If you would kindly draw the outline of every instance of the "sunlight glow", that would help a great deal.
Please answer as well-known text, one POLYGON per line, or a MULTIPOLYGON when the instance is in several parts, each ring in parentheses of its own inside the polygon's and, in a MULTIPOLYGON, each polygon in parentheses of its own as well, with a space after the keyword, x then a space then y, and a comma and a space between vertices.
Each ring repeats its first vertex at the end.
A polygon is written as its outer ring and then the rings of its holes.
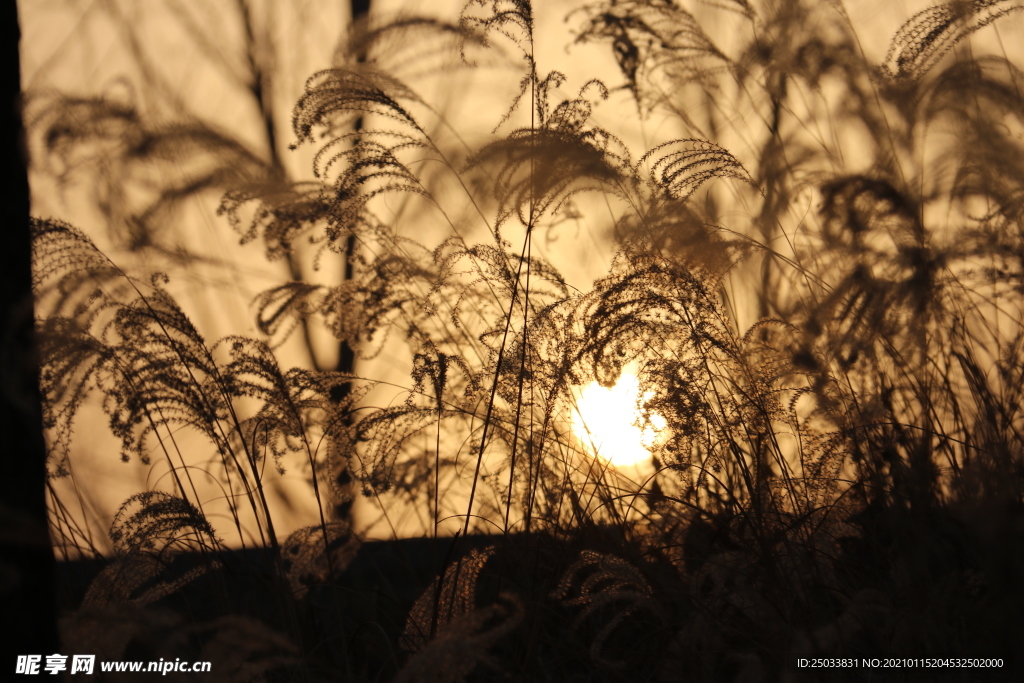
POLYGON ((629 467, 650 459, 650 449, 656 443, 660 431, 666 427, 666 421, 661 415, 652 414, 649 426, 641 427, 641 416, 637 408, 640 392, 639 379, 635 373, 625 370, 615 384, 609 388, 603 387, 595 381, 588 384, 579 391, 571 417, 572 431, 590 452, 618 467, 629 467))

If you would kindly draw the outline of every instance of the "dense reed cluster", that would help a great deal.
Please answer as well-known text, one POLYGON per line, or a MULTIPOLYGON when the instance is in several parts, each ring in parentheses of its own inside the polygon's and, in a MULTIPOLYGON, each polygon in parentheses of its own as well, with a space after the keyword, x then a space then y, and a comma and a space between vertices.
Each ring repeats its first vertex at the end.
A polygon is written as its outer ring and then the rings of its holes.
MULTIPOLYGON (((144 280, 122 272, 80 231, 55 219, 34 222, 42 382, 54 477, 74 455, 74 420, 89 393, 99 394, 125 459, 166 459, 169 487, 128 499, 110 532, 116 554, 67 624, 68 639, 81 638, 97 620, 128 619, 155 656, 226 647, 146 607, 195 584, 218 586, 229 530, 208 519, 176 440, 185 430, 205 437, 238 541, 265 549, 270 618, 217 616, 247 646, 241 659, 228 657, 238 680, 398 680, 402 681, 803 680, 798 656, 1002 657, 1008 669, 1021 636, 1024 498, 1021 404, 1024 397, 1024 164, 1021 69, 1004 53, 977 50, 970 41, 1021 6, 993 1, 943 3, 912 16, 895 35, 883 64, 869 64, 841 3, 728 1, 689 9, 672 0, 598 1, 573 11, 578 42, 608 46, 621 72, 577 84, 535 59, 534 10, 527 0, 473 0, 455 22, 406 18, 359 27, 333 67, 311 76, 293 114, 296 144, 317 147, 312 179, 293 183, 233 145, 182 126, 151 126, 97 101, 56 103, 35 121, 51 156, 123 135, 122 159, 203 153, 223 160, 201 185, 225 188, 220 208, 245 242, 260 240, 269 259, 290 258, 299 247, 345 258, 345 279, 332 285, 296 280, 271 288, 256 299, 259 337, 206 341, 155 275, 144 280), (365 495, 384 516, 411 509, 417 535, 455 536, 440 575, 403 606, 397 625, 381 626, 338 587, 359 546, 340 511, 353 495, 365 495), (416 45, 424 64, 483 69, 487 59, 518 72, 516 93, 488 139, 456 144, 445 120, 418 93, 389 48, 416 45), (638 419, 652 432, 650 472, 629 477, 574 436, 571 416, 582 385, 613 386, 625 371, 638 376, 638 419), (384 405, 369 400, 383 383, 357 372, 281 368, 274 351, 291 334, 321 324, 364 362, 402 345, 411 373, 399 399, 384 405), (536 241, 566 221, 589 225, 617 240, 610 271, 580 292, 537 254, 536 241), (320 510, 319 523, 279 540, 261 482, 265 466, 301 459, 320 510), (627 95, 640 119, 668 121, 672 138, 638 149, 597 122, 602 102, 627 95), (428 246, 395 227, 404 211, 448 236, 428 246), (462 537, 493 534, 483 550, 460 545, 462 537), (242 507, 257 521, 258 538, 242 533, 242 507)), ((928 680, 977 680, 961 671, 942 671, 928 680)), ((869 670, 844 670, 832 680, 868 680, 869 670)), ((130 628, 103 650, 122 657, 130 628)))

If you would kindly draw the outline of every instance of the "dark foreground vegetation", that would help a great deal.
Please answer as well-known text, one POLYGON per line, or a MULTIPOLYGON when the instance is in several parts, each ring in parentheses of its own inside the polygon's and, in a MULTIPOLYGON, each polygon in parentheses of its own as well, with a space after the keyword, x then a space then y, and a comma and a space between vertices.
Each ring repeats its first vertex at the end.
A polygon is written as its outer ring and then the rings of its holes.
MULTIPOLYGON (((619 70, 576 84, 536 60, 531 4, 477 0, 454 22, 407 18, 355 30, 335 67, 311 76, 293 115, 297 145, 316 145, 315 180, 288 183, 278 169, 190 124, 150 124, 124 104, 101 100, 48 101, 31 120, 52 156, 121 136, 107 152, 153 162, 202 150, 223 161, 221 213, 276 260, 302 247, 345 257, 346 279, 331 286, 296 280, 263 292, 256 304, 261 336, 207 342, 167 291, 165 277, 125 274, 79 230, 56 219, 33 222, 42 382, 54 477, 74 459, 72 422, 90 393, 99 396, 126 459, 167 460, 166 490, 141 492, 127 501, 110 529, 114 553, 61 621, 65 652, 94 652, 104 659, 210 659, 216 680, 517 681, 1008 680, 1018 668, 1024 608, 1024 349, 1024 129, 1021 69, 1004 53, 978 44, 1020 6, 987 0, 941 4, 915 15, 894 36, 884 64, 869 64, 841 4, 729 1, 687 9, 667 0, 596 2, 571 14, 580 41, 611 49, 619 70), (657 430, 650 474, 633 483, 582 445, 568 426, 575 389, 592 381, 611 386, 628 367, 640 378, 639 418, 657 430), (374 377, 278 366, 276 343, 321 324, 365 360, 390 343, 408 347, 411 372, 402 400, 377 406, 374 377), (486 141, 464 140, 404 75, 489 67, 519 86, 486 141), (607 231, 619 250, 609 273, 577 292, 533 250, 535 241, 566 223, 607 231), (281 538, 261 483, 264 470, 299 455, 322 513, 318 524, 281 538), (365 495, 383 510, 418 509, 425 538, 360 549, 345 515, 352 495, 365 495), (213 527, 176 443, 186 430, 205 436, 214 455, 207 463, 232 503, 226 525, 213 527), (999 669, 800 669, 797 660, 829 658, 1002 658, 999 669), (602 104, 626 95, 636 116, 673 133, 640 148, 595 123, 602 104), (410 214, 450 234, 437 245, 422 245, 394 226, 410 214), (228 550, 225 536, 242 539, 245 514, 256 520, 256 549, 228 550)), ((55 538, 76 538, 60 500, 51 500, 55 538)))

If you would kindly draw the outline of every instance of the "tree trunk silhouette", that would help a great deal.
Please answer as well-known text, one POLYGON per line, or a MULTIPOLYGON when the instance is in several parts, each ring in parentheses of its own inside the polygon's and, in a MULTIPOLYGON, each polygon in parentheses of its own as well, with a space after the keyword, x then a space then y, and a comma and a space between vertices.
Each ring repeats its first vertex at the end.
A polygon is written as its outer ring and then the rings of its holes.
MULTIPOLYGON (((355 370, 355 352, 348 343, 344 341, 340 343, 338 362, 336 370, 343 373, 352 374, 355 370)), ((351 14, 351 21, 353 25, 366 20, 371 6, 371 0, 350 0, 351 14)), ((353 275, 352 263, 356 247, 355 237, 351 235, 346 239, 345 250, 344 279, 349 280, 353 275)), ((334 506, 334 513, 336 518, 350 520, 353 500, 349 497, 343 499, 334 506)), ((353 484, 350 470, 346 467, 336 476, 336 483, 341 490, 346 490, 351 488, 353 484)), ((346 383, 336 397, 339 402, 345 398, 351 390, 351 385, 346 383)), ((357 131, 362 127, 362 117, 355 121, 357 131)), ((363 60, 366 56, 361 54, 359 60, 363 60)))
POLYGON ((20 34, 17 3, 7 2, 0 21, 0 43, 4 52, 0 64, 0 141, 5 189, 0 208, 0 223, 3 227, 7 266, 0 287, 0 436, 4 443, 5 465, 0 481, 0 600, 3 604, 0 620, 8 629, 4 644, 11 656, 3 657, 3 667, 13 667, 16 655, 58 653, 53 587, 54 561, 48 530, 45 496, 45 448, 42 431, 37 362, 33 338, 34 323, 29 218, 29 194, 20 103, 20 34))

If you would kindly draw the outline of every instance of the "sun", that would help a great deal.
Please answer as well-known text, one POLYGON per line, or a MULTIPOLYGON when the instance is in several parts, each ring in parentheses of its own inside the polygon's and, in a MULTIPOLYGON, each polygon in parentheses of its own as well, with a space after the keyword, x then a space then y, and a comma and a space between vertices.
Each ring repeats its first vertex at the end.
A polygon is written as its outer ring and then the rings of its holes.
POLYGON ((595 381, 588 384, 578 391, 576 404, 571 413, 571 425, 573 433, 591 453, 617 467, 629 467, 650 459, 651 455, 650 449, 656 443, 659 433, 666 425, 666 420, 659 414, 652 415, 648 426, 641 427, 641 416, 637 407, 640 396, 640 383, 636 373, 628 370, 623 371, 615 385, 605 388, 595 381))

